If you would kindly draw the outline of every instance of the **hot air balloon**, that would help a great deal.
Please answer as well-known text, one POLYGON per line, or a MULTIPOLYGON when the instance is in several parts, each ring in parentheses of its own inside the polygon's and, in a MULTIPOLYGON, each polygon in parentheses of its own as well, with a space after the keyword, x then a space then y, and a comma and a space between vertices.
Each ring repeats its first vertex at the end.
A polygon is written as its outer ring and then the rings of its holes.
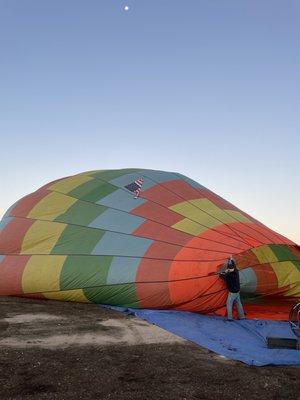
POLYGON ((277 310, 293 302, 300 297, 300 247, 290 240, 272 230, 198 183, 179 173, 140 169, 90 171, 60 179, 46 185, 20 200, 7 211, 0 224, 0 295, 17 296, 114 305, 137 308, 172 309, 205 313, 218 312, 226 303, 227 291, 223 281, 217 275, 230 255, 234 256, 240 271, 241 293, 244 304, 253 310, 255 317, 262 309, 277 310))

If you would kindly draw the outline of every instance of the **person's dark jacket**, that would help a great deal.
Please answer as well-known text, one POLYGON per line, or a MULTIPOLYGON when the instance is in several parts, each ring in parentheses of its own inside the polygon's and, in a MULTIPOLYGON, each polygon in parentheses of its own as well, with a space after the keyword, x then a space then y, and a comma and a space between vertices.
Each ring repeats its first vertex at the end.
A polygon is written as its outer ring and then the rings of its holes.
POLYGON ((219 274, 220 277, 225 280, 228 291, 232 293, 237 293, 240 291, 240 287, 239 272, 236 267, 232 272, 223 272, 219 274))

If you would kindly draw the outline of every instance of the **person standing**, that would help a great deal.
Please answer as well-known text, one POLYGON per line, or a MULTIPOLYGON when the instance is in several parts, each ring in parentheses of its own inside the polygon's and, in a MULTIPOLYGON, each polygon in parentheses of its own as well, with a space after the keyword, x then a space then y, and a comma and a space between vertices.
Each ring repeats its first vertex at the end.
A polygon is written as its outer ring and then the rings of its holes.
POLYGON ((228 294, 226 306, 227 308, 227 321, 233 321, 232 311, 234 302, 236 304, 239 316, 239 319, 245 319, 245 316, 243 308, 240 297, 240 287, 239 272, 236 265, 235 260, 230 256, 226 263, 226 268, 224 272, 219 273, 219 277, 225 280, 226 285, 228 290, 228 294))

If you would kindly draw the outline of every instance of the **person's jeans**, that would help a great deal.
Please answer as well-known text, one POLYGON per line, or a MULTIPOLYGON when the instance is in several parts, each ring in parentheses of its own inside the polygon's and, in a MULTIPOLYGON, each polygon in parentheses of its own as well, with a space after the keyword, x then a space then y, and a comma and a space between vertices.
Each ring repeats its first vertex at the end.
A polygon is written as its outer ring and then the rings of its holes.
POLYGON ((231 319, 233 318, 232 315, 233 304, 236 303, 237 308, 239 316, 240 319, 245 317, 243 308, 240 297, 240 293, 233 293, 229 292, 228 294, 227 301, 227 319, 231 319))

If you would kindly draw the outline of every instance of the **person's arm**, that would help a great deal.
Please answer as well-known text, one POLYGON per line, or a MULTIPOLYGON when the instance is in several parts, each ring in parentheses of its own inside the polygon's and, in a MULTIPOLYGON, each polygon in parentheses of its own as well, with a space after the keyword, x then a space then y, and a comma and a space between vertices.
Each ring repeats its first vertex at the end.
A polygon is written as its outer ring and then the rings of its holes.
POLYGON ((233 269, 229 268, 226 268, 226 270, 219 273, 219 277, 225 280, 226 280, 226 276, 230 273, 234 271, 234 267, 233 269))
POLYGON ((225 272, 221 272, 218 274, 221 279, 225 280, 226 278, 226 273, 225 272))
POLYGON ((221 271, 220 273, 219 271, 219 276, 220 278, 225 280, 226 279, 226 275, 227 275, 229 271, 227 267, 226 269, 221 271))

